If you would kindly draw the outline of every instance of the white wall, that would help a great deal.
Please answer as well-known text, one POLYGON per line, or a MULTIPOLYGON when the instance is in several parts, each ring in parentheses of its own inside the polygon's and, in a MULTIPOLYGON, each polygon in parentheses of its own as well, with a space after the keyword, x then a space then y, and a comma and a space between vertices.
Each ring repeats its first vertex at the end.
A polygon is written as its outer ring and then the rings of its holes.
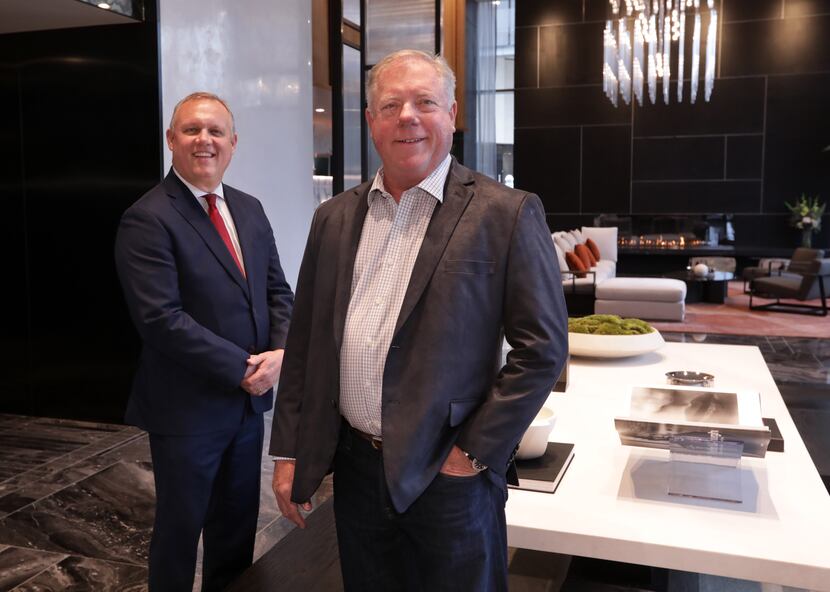
MULTIPOLYGON (((160 0, 160 30, 163 127, 167 128, 173 108, 179 99, 196 90, 214 92, 228 101, 234 113, 239 139, 237 150, 225 177, 226 182, 261 199, 273 228, 284 269, 290 285, 294 288, 315 204, 312 187, 313 159, 312 135, 311 2, 292 0, 160 0)), ((172 163, 165 143, 165 170, 172 163)))

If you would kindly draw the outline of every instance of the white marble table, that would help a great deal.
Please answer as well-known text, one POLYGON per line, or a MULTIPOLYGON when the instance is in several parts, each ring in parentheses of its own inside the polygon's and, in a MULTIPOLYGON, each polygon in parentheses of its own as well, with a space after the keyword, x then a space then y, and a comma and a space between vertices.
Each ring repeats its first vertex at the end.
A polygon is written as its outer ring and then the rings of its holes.
POLYGON ((669 343, 655 353, 619 360, 571 359, 569 391, 552 394, 547 404, 557 412, 557 421, 549 440, 575 443, 575 457, 555 494, 511 490, 507 506, 508 539, 510 546, 709 574, 830 592, 830 498, 794 425, 758 348, 745 346, 669 343), (775 418, 785 441, 785 453, 768 452, 765 459, 743 458, 740 464, 743 504, 667 496, 665 473, 668 468, 668 451, 621 446, 612 417, 627 414, 627 391, 632 384, 660 384, 669 370, 696 370, 715 374, 715 387, 727 390, 754 389, 761 393, 762 416, 775 418))

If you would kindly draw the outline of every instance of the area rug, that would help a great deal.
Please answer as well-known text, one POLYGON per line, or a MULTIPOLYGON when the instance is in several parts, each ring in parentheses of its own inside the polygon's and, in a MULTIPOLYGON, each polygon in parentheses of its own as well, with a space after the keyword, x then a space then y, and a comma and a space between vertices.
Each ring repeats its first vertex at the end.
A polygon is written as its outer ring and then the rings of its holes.
MULTIPOLYGON (((786 337, 830 338, 830 316, 823 317, 767 311, 749 311, 749 296, 742 292, 742 281, 729 282, 728 296, 724 304, 701 303, 687 304, 685 322, 652 322, 651 324, 661 332, 676 332, 741 335, 764 335, 786 337)), ((769 300, 753 299, 755 304, 764 304, 769 300)), ((806 302, 809 304, 820 305, 820 300, 806 302)))

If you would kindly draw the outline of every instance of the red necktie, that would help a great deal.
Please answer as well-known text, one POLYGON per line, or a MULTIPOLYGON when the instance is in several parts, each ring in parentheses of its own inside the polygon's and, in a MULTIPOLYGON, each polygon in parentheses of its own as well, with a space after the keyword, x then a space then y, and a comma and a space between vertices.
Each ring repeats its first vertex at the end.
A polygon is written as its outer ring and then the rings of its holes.
POLYGON ((210 219, 230 253, 234 261, 238 267, 244 278, 246 274, 232 243, 229 233, 216 205, 217 194, 207 194, 203 196, 206 200, 208 204, 208 214, 210 219))

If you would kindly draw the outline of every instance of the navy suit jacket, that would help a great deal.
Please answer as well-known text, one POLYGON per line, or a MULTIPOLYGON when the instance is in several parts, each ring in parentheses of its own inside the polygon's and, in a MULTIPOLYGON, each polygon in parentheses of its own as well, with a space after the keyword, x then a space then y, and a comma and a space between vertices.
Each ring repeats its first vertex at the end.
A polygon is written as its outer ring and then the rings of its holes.
MULTIPOLYGON (((558 264, 541 202, 537 196, 505 187, 452 161, 443 202, 436 205, 411 275, 385 364, 382 394, 383 459, 390 496, 398 512, 406 509, 429 486, 455 443, 490 467, 488 474, 503 486, 510 458, 522 435, 549 394, 567 359, 567 319, 558 264), (503 335, 513 348, 503 368, 500 363, 503 335)), ((355 259, 368 206, 369 182, 339 195, 319 207, 313 220, 298 280, 297 297, 280 380, 270 454, 296 458, 292 498, 296 503, 308 500, 332 465, 341 423, 339 407, 340 350, 350 298, 355 259)))
POLYGON ((125 420, 152 433, 171 435, 201 434, 239 427, 247 405, 259 414, 272 407, 273 392, 257 397, 249 396, 240 386, 250 354, 284 347, 293 300, 292 293, 281 268, 272 230, 259 200, 224 184, 225 198, 237 231, 246 272, 243 276, 202 206, 171 169, 164 181, 149 191, 123 214, 116 239, 115 260, 130 314, 144 344, 125 420))

